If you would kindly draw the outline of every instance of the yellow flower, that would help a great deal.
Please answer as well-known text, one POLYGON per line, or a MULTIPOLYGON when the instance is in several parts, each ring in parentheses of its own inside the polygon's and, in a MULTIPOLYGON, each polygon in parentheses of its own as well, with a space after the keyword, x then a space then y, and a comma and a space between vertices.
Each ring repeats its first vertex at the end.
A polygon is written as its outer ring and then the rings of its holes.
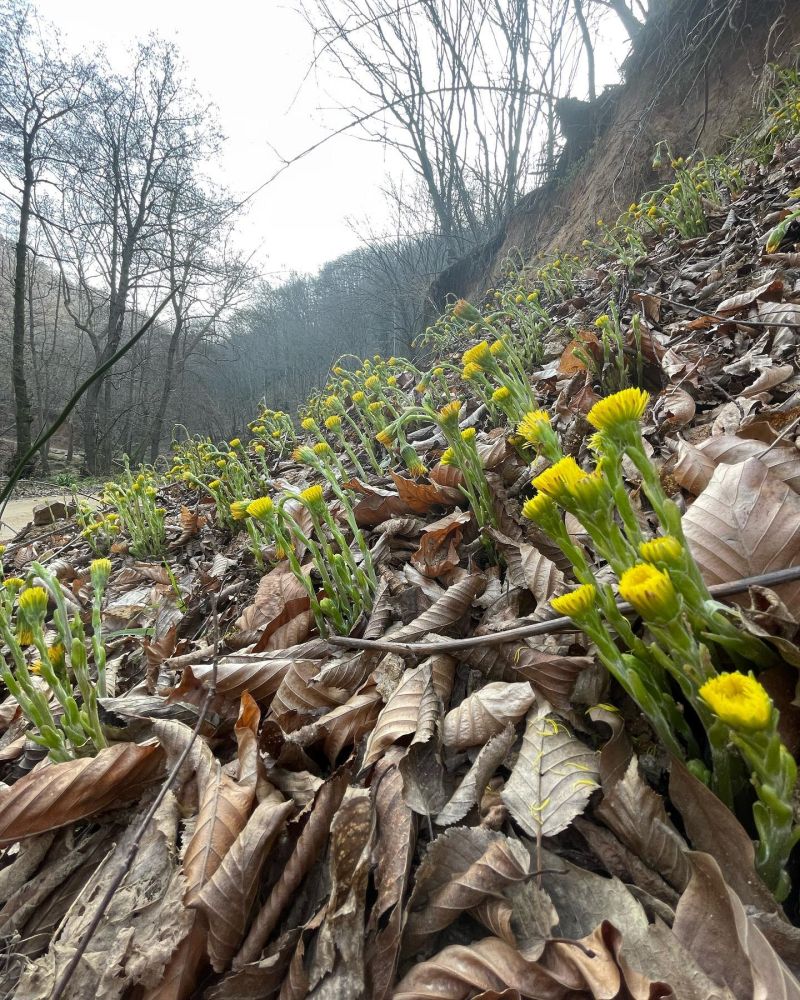
POLYGON ((443 453, 440 459, 440 464, 443 466, 451 466, 456 464, 455 451, 449 446, 443 453))
POLYGON ((461 375, 463 380, 469 381, 481 373, 482 369, 480 366, 474 363, 469 363, 464 366, 461 375))
POLYGON ((28 622, 32 622, 43 621, 47 611, 48 596, 46 591, 43 587, 33 586, 23 591, 19 596, 18 602, 20 611, 28 622))
POLYGON ((323 488, 318 483, 303 490, 300 494, 300 499, 305 502, 308 506, 315 508, 324 505, 323 488))
POLYGON ((312 454, 309 456, 305 455, 305 452, 310 449, 300 450, 304 452, 304 454, 302 461, 308 462, 309 460, 313 462, 314 456, 321 457, 330 457, 333 451, 330 445, 326 442, 316 442, 310 450, 312 454))
POLYGON ((358 405, 364 402, 365 396, 364 391, 358 390, 352 394, 351 398, 352 402, 358 405))
POLYGON ((683 558, 683 548, 680 542, 672 536, 668 535, 642 542, 639 547, 639 552, 642 559, 649 563, 665 563, 669 565, 681 565, 683 558))
POLYGON ((109 578, 112 571, 112 565, 110 560, 106 558, 99 558, 91 561, 90 566, 90 575, 93 586, 95 590, 100 590, 104 588, 109 578))
POLYGON ((496 388, 492 394, 492 401, 501 405, 509 400, 511 396, 510 390, 504 386, 496 388))
POLYGON ((330 395, 325 399, 324 404, 326 408, 335 412, 340 412, 342 405, 338 397, 334 395, 330 395))
POLYGON ((22 589, 25 585, 25 581, 18 577, 7 577, 2 582, 2 587, 7 590, 11 591, 15 593, 22 589))
POLYGON ((469 365, 475 365, 482 370, 486 368, 491 362, 492 357, 490 348, 488 342, 484 340, 463 353, 462 362, 465 367, 469 365))
POLYGON ((558 614, 577 619, 585 614, 595 607, 597 595, 595 585, 585 584, 570 592, 550 600, 551 606, 558 614))
POLYGON ((571 456, 566 456, 532 480, 532 485, 537 489, 557 499, 562 498, 570 494, 575 483, 586 474, 571 456))
POLYGON ((233 439, 229 442, 230 447, 235 448, 236 448, 240 447, 241 443, 240 439, 238 437, 233 439))
POLYGON ((213 479, 208 485, 209 490, 213 491, 218 489, 222 485, 220 479, 213 479))
POLYGON ((63 667, 65 663, 65 650, 62 643, 54 643, 48 647, 48 658, 55 669, 59 669, 63 667))
POLYGON ((307 432, 311 432, 315 430, 317 426, 316 421, 310 417, 305 417, 301 422, 301 428, 307 432))
MULTIPOLYGON (((254 446, 254 452, 257 454, 263 454, 265 451, 265 446, 259 443, 254 446)), ((273 436, 278 433, 276 431, 273 436)))
POLYGON ((587 415, 588 422, 599 431, 609 430, 622 424, 640 421, 649 402, 650 396, 646 391, 636 388, 627 388, 600 400, 592 407, 587 415))
POLYGON ((560 516, 554 503, 550 497, 545 493, 539 492, 529 499, 523 504, 522 511, 523 516, 541 526, 548 524, 552 524, 554 518, 560 522, 560 516))
POLYGON ((393 443, 393 436, 385 429, 378 432, 375 436, 377 441, 387 449, 392 447, 393 443))
POLYGON ((459 415, 461 407, 461 403, 457 400, 453 400, 445 405, 438 413, 439 420, 443 427, 457 428, 459 415))
POLYGON ((376 388, 380 386, 380 381, 379 377, 375 375, 371 375, 366 379, 364 384, 366 388, 371 390, 376 388))
POLYGON ((542 432, 551 429, 551 422, 549 414, 542 409, 526 413, 520 422, 517 428, 517 433, 531 443, 536 444, 542 440, 542 432))
POLYGON ((607 491, 607 486, 601 464, 593 472, 585 475, 573 483, 570 489, 571 494, 580 505, 586 509, 597 507, 607 491))
POLYGON ((379 401, 373 401, 368 404, 367 408, 369 412, 376 413, 381 412, 383 408, 383 402, 379 401))
POLYGON ((715 715, 732 728, 748 732, 763 730, 770 727, 773 713, 772 702, 765 688, 751 675, 746 675, 738 672, 724 673, 707 681, 699 688, 699 695, 715 715))
POLYGON ((474 441, 476 437, 476 429, 473 427, 468 427, 461 431, 461 437, 464 442, 470 443, 474 441))
POLYGON ((453 310, 453 315, 460 319, 470 322, 476 322, 480 320, 481 316, 479 311, 465 299, 459 299, 455 304, 453 310))
POLYGON ((230 506, 231 517, 236 521, 240 521, 245 520, 248 515, 248 508, 251 501, 246 499, 244 500, 235 500, 230 506))
POLYGON ((601 314, 595 321, 595 326, 602 330, 609 326, 611 322, 610 317, 606 314, 601 314))
POLYGON ((325 427, 330 431, 337 433, 341 430, 342 425, 342 421, 340 416, 334 414, 329 416, 325 420, 325 427))
POLYGON ((246 509, 248 514, 257 519, 262 520, 268 520, 271 518, 274 508, 273 500, 269 497, 264 496, 256 499, 249 503, 246 509))
POLYGON ((444 375, 444 368, 440 366, 436 366, 432 371, 432 375, 437 378, 444 375))
POLYGON ((679 603, 672 582, 667 573, 647 563, 640 563, 625 571, 620 578, 619 589, 620 594, 643 618, 656 621, 673 619, 679 612, 679 603))
POLYGON ((390 376, 387 380, 387 385, 394 387, 397 385, 397 377, 395 376, 390 376))
POLYGON ((507 349, 507 345, 504 337, 501 337, 492 343, 490 347, 490 352, 492 356, 502 356, 507 349))

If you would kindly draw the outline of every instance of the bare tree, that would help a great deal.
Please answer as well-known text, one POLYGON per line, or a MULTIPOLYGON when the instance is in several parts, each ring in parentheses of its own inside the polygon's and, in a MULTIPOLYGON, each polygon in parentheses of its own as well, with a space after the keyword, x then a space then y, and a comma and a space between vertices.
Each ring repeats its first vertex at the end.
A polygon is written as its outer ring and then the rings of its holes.
POLYGON ((16 431, 16 450, 12 465, 18 462, 31 447, 32 410, 26 375, 26 288, 28 284, 29 232, 34 211, 34 198, 36 187, 49 181, 57 158, 65 125, 85 104, 85 90, 92 69, 82 60, 62 58, 63 43, 53 28, 40 21, 33 9, 21 3, 13 2, 0 9, 0 177, 3 183, 3 195, 13 203, 17 216, 17 235, 15 252, 11 375, 15 405, 16 431))

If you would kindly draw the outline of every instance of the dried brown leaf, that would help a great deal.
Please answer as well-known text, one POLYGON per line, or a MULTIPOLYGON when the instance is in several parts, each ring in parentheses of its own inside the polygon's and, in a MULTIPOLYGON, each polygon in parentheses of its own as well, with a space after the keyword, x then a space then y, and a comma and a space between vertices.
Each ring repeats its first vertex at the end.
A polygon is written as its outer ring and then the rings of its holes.
POLYGON ((282 562, 262 577, 252 604, 246 608, 236 623, 237 628, 242 632, 260 631, 263 638, 268 637, 284 624, 309 609, 309 600, 305 589, 292 573, 288 563, 282 562))
POLYGON ((436 823, 440 826, 447 826, 458 822, 464 818, 473 806, 478 804, 492 776, 500 764, 507 757, 516 735, 513 725, 508 724, 502 731, 491 737, 481 749, 469 770, 450 799, 436 817, 436 823))
MULTIPOLYGON (((722 583, 796 565, 800 560, 800 497, 778 478, 758 459, 752 458, 736 465, 720 465, 714 472, 708 485, 683 518, 684 532, 707 584, 722 583)), ((800 601, 800 581, 775 588, 789 607, 800 601)))
POLYGON ((441 486, 434 482, 426 483, 404 477, 390 470, 391 477, 395 484, 400 498, 413 513, 424 514, 429 513, 434 506, 451 507, 463 502, 463 493, 459 490, 441 486))
POLYGON ((459 565, 460 559, 458 549, 463 537, 463 527, 471 521, 472 517, 471 513, 458 510, 428 525, 423 529, 418 550, 412 555, 412 562, 421 573, 432 578, 445 574, 459 565))
POLYGON ((404 673, 399 684, 381 711, 367 744, 362 767, 366 769, 380 759, 388 748, 404 738, 412 736, 417 731, 424 694, 431 683, 431 666, 423 664, 404 673))
POLYGON ((540 651, 527 644, 505 643, 501 645, 489 645, 473 647, 461 653, 461 661, 490 677, 500 680, 515 681, 522 677, 530 682, 535 691, 558 710, 566 712, 572 708, 571 697, 578 676, 595 662, 589 657, 570 657, 551 654, 540 651))
POLYGON ((503 730, 509 722, 515 723, 527 713, 536 696, 529 682, 506 683, 494 682, 482 686, 446 715, 443 726, 443 740, 446 746, 458 749, 482 745, 491 737, 503 730))
POLYGON ((18 840, 58 828, 137 799, 143 790, 163 774, 164 754, 157 744, 122 743, 103 748, 93 757, 48 765, 30 773, 10 786, 0 787, 0 846, 6 846, 18 840))
POLYGON ((673 470, 672 474, 678 484, 696 496, 704 490, 710 481, 715 469, 720 465, 736 465, 750 458, 760 459, 771 471, 773 475, 787 483, 795 492, 800 493, 800 455, 796 449, 786 444, 778 444, 771 448, 766 442, 725 434, 711 437, 696 447, 684 441, 679 442, 679 459, 673 470))
POLYGON ((463 618, 471 608, 473 600, 484 590, 486 583, 482 574, 473 574, 465 577, 451 587, 423 613, 407 625, 391 635, 392 642, 409 642, 420 638, 430 632, 439 633, 451 627, 463 618))

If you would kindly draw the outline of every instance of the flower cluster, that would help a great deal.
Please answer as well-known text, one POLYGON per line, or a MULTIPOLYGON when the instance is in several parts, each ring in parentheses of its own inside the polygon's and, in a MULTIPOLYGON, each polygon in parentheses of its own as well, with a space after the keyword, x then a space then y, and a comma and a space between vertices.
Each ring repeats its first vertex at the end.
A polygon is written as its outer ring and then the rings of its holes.
POLYGON ((158 558, 163 552, 166 544, 165 521, 165 509, 159 504, 155 473, 152 469, 142 466, 136 474, 131 470, 126 457, 124 473, 118 481, 105 483, 101 501, 112 509, 113 520, 109 521, 107 515, 102 531, 107 534, 106 525, 115 524, 129 537, 129 552, 139 558, 158 558))

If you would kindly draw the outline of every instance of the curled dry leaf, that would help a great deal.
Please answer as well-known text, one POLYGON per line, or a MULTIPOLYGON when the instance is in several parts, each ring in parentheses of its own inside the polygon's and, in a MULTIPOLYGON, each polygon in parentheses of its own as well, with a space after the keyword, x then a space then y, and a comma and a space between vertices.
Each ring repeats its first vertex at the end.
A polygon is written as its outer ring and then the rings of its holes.
MULTIPOLYGON (((269 657, 255 653, 236 653, 221 658, 217 663, 216 678, 216 690, 230 699, 238 700, 246 690, 257 702, 270 703, 289 668, 296 662, 306 663, 316 666, 318 661, 278 657, 269 657)), ((213 675, 214 667, 213 663, 201 663, 192 665, 192 673, 199 681, 207 683, 213 675)))
MULTIPOLYGON (((721 465, 716 468, 708 485, 683 518, 684 533, 707 584, 722 583, 796 565, 800 560, 800 497, 784 482, 772 474, 767 466, 755 457, 736 465, 721 465)), ((800 602, 800 581, 774 588, 788 607, 800 602)))
POLYGON ((344 484, 344 488, 360 495, 363 498, 354 504, 354 514, 359 527, 372 527, 396 517, 415 513, 414 509, 399 496, 397 492, 378 488, 355 478, 344 484))
POLYGON ((424 612, 413 621, 392 634, 391 640, 397 642, 410 642, 420 638, 429 632, 440 632, 454 625, 470 610, 473 600, 485 589, 486 581, 482 574, 473 574, 467 576, 452 586, 424 612))
POLYGON ((258 887, 261 870, 271 847, 294 808, 292 803, 272 797, 259 804, 225 855, 220 866, 196 896, 192 905, 204 912, 209 928, 207 947, 212 966, 217 973, 225 970, 242 941, 258 887))
POLYGON ((459 490, 441 486, 434 482, 426 483, 404 477, 390 470, 391 476, 395 484, 400 498, 413 513, 426 514, 435 506, 452 507, 464 501, 463 493, 459 490))
POLYGON ((445 574, 458 566, 460 562, 459 548, 463 535, 463 527, 473 519, 471 513, 458 510, 428 525, 423 529, 418 550, 412 555, 412 562, 421 573, 432 578, 445 574))
POLYGON ((309 600, 306 591, 290 570, 288 563, 281 562, 261 579, 252 604, 245 609, 235 625, 242 632, 260 632, 262 638, 268 637, 282 626, 309 608, 309 600))
POLYGON ((333 707, 345 703, 348 699, 348 692, 312 683, 319 673, 319 665, 318 661, 298 660, 290 664, 273 699, 271 708, 282 728, 288 732, 298 729, 306 723, 323 714, 333 707))
POLYGON ((473 806, 478 804, 492 776, 501 762, 505 760, 516 737, 514 727, 509 722, 502 731, 491 737, 481 749, 469 770, 450 799, 436 817, 436 823, 440 826, 447 826, 458 822, 464 818, 473 806))
POLYGON ((494 831, 474 827, 452 829, 439 836, 430 846, 416 874, 415 887, 409 902, 407 923, 403 939, 403 954, 413 955, 465 911, 477 906, 488 897, 497 897, 508 885, 526 880, 530 867, 530 857, 521 842, 494 831))
POLYGON ((0 846, 6 846, 18 840, 58 828, 137 799, 144 789, 163 775, 164 755, 160 746, 152 742, 146 744, 124 743, 102 748, 95 757, 48 765, 25 776, 10 786, 0 787, 0 846))
POLYGON ((482 745, 491 737, 502 731, 509 722, 515 722, 527 713, 535 698, 534 692, 529 682, 508 683, 496 682, 483 685, 445 716, 443 727, 443 740, 446 746, 458 749, 482 745))
POLYGON ((388 748, 405 737, 409 737, 417 732, 424 695, 431 683, 431 664, 423 664, 416 668, 405 672, 399 684, 381 711, 367 744, 362 767, 366 769, 376 762, 388 748))
POLYGON ((559 711, 567 712, 572 709, 571 695, 579 675, 594 663, 592 657, 576 657, 555 655, 538 650, 526 643, 505 643, 501 645, 476 646, 462 652, 461 661, 488 676, 507 681, 516 681, 521 676, 530 682, 536 692, 559 711))
POLYGON ((510 778, 502 792, 502 799, 519 825, 538 840, 545 836, 552 836, 564 829, 583 811, 592 793, 598 786, 597 755, 569 732, 564 723, 551 715, 551 707, 544 702, 529 710, 521 748, 510 778))

